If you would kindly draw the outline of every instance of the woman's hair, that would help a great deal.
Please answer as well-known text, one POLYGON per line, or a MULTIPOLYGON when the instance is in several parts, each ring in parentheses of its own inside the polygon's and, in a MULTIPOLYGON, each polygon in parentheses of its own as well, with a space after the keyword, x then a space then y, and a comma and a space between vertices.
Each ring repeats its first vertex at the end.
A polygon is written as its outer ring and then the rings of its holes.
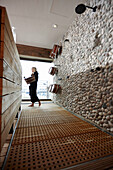
POLYGON ((36 67, 32 67, 33 70, 34 68, 36 72, 37 71, 36 67))

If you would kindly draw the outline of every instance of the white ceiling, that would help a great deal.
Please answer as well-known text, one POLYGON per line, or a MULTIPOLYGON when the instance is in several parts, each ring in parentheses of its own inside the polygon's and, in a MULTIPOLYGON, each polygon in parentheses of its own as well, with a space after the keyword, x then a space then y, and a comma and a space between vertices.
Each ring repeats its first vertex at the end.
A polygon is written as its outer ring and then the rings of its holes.
POLYGON ((10 22, 12 27, 15 27, 16 36, 16 43, 40 47, 48 48, 52 48, 54 43, 58 43, 66 32, 69 26, 77 15, 75 12, 75 7, 82 2, 84 2, 87 0, 0 0, 0 6, 5 6, 7 10, 10 22), (52 26, 53 24, 57 24, 59 28, 55 29, 52 26))

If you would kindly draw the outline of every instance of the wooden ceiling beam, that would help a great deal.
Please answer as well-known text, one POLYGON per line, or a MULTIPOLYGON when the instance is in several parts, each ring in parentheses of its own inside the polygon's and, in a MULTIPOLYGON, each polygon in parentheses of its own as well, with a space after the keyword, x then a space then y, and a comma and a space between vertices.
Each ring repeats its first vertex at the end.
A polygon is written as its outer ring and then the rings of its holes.
POLYGON ((48 56, 50 56, 50 53, 52 49, 49 49, 37 47, 31 46, 20 44, 16 44, 18 51, 20 55, 32 56, 37 58, 38 60, 38 57, 44 59, 42 58, 52 59, 48 56))

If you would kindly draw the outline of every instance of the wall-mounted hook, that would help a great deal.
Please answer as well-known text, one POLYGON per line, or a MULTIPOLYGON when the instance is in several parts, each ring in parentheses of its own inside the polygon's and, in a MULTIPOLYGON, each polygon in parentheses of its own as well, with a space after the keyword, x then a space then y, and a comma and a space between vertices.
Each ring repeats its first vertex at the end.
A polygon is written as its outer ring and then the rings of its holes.
POLYGON ((62 78, 58 78, 58 80, 62 80, 62 78))
POLYGON ((55 64, 55 66, 61 66, 56 64, 55 64))

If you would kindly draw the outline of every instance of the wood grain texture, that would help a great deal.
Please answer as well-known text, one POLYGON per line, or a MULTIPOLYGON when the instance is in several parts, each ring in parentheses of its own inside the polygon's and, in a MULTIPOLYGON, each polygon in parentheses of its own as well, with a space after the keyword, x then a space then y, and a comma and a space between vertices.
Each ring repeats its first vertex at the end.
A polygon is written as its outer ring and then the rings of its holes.
POLYGON ((0 19, 1 17, 1 24, 4 23, 5 23, 5 15, 6 11, 5 7, 0 6, 1 14, 0 19))
POLYGON ((3 78, 2 81, 3 86, 2 91, 2 96, 13 93, 14 92, 16 92, 21 91, 21 87, 22 88, 20 84, 14 83, 10 81, 8 81, 8 80, 3 78))
MULTIPOLYGON (((4 44, 4 50, 3 57, 4 55, 4 60, 11 68, 15 73, 15 74, 19 74, 21 77, 21 73, 18 62, 17 63, 13 57, 15 55, 11 54, 10 48, 7 48, 9 47, 4 44)), ((18 56, 17 55, 17 57, 18 57, 18 56)))
POLYGON ((13 69, 15 69, 15 72, 19 74, 20 76, 22 74, 20 61, 18 52, 19 51, 15 50, 15 45, 12 43, 15 43, 11 40, 6 28, 5 27, 4 43, 5 44, 4 47, 4 60, 5 60, 10 64, 8 65, 12 65, 13 69), (10 58, 10 62, 9 60, 10 58))
POLYGON ((12 64, 11 66, 4 60, 0 60, 0 77, 2 77, 8 79, 8 80, 16 83, 17 84, 19 84, 21 81, 21 77, 16 73, 12 67, 12 64), (3 69, 3 74, 2 72, 3 69))
POLYGON ((47 58, 48 59, 49 58, 50 60, 49 54, 50 56, 51 49, 42 48, 38 47, 31 46, 19 44, 15 44, 17 45, 17 48, 19 52, 19 54, 24 55, 37 57, 38 59, 38 57, 43 58, 47 58))
POLYGON ((3 96, 2 97, 2 114, 3 114, 5 110, 9 108, 12 103, 20 96, 21 96, 21 91, 16 91, 18 92, 14 92, 10 94, 3 96))
POLYGON ((4 41, 4 31, 5 25, 3 24, 1 24, 0 33, 0 41, 4 41))
MULTIPOLYGON (((1 118, 2 118, 2 124, 1 131, 2 133, 5 128, 8 122, 9 121, 13 114, 17 114, 13 112, 15 112, 16 107, 19 105, 20 107, 21 97, 20 95, 10 106, 3 114, 1 118)), ((19 107, 18 108, 19 110, 19 107)))
MULTIPOLYGON (((4 14, 3 16, 4 12, 4 8, 1 8, 0 6, 0 40, 1 42, 2 33, 4 35, 2 31, 2 25, 1 27, 2 23, 4 23, 4 14)), ((1 43, 0 44, 0 73, 2 78, 3 73, 3 65, 2 66, 1 64, 3 64, 3 60, 2 61, 1 59, 3 59, 3 42, 1 43)), ((1 117, 2 103, 2 98, 0 97, 0 130, 1 130, 1 126, 2 122, 1 121, 1 117)), ((0 132, 0 152, 1 150, 1 131, 0 132)), ((2 88, 0 88, 0 95, 1 97, 2 93, 2 88)), ((2 79, 0 81, 0 87, 2 87, 2 79)))
POLYGON ((22 78, 22 70, 19 57, 18 51, 15 43, 14 40, 11 27, 8 18, 7 13, 5 8, 0 7, 0 133, 0 151, 6 139, 12 125, 15 117, 18 111, 21 104, 21 100, 22 78))
POLYGON ((0 42, 0 59, 3 59, 4 47, 4 42, 0 42))
MULTIPOLYGON (((11 127, 13 123, 15 118, 20 106, 20 101, 17 105, 16 103, 16 106, 14 110, 13 111, 13 112, 8 120, 8 121, 4 129, 1 134, 1 145, 2 147, 5 142, 6 138, 7 137, 11 127)), ((13 110, 13 107, 12 108, 13 110)))
MULTIPOLYGON (((0 59, 0 77, 4 77, 3 76, 3 60, 0 59)), ((0 78, 0 96, 2 96, 2 79, 0 78)), ((2 104, 3 103, 0 103, 0 107, 2 104)), ((0 109, 1 111, 1 106, 0 109)))

